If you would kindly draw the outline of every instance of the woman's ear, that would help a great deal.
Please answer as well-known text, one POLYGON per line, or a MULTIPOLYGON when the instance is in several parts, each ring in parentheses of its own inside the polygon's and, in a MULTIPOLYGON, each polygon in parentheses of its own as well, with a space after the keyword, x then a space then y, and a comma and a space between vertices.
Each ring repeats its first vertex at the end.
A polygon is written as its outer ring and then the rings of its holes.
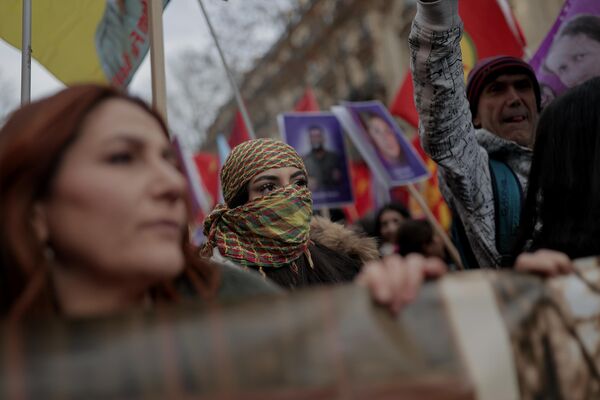
POLYGON ((49 232, 46 211, 45 205, 40 202, 36 202, 33 207, 31 221, 34 231, 38 239, 42 243, 46 243, 49 238, 49 232))

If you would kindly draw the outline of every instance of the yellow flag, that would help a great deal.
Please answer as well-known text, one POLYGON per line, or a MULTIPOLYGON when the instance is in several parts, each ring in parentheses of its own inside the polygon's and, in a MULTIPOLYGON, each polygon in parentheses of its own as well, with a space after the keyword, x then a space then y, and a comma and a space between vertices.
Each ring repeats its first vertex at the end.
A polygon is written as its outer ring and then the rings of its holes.
MULTIPOLYGON (((149 49, 148 0, 34 0, 32 4, 32 56, 61 81, 68 85, 83 82, 111 83, 120 87, 126 87, 149 49)), ((20 50, 22 43, 22 0, 0 0, 0 37, 20 50)), ((169 0, 163 0, 165 7, 169 0)))

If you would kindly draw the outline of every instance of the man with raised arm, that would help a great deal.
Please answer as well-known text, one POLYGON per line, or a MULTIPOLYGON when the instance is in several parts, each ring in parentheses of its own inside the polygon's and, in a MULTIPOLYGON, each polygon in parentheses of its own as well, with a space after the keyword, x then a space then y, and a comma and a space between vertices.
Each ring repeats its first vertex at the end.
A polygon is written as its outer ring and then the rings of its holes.
POLYGON ((469 268, 482 267, 497 268, 509 262, 513 240, 518 224, 521 196, 527 185, 527 177, 531 163, 532 147, 540 103, 540 89, 534 73, 528 64, 515 57, 501 56, 482 60, 472 70, 465 89, 460 47, 463 25, 458 13, 458 0, 419 0, 409 39, 416 105, 419 113, 421 141, 426 152, 439 166, 441 191, 454 213, 458 228, 459 245, 469 268))

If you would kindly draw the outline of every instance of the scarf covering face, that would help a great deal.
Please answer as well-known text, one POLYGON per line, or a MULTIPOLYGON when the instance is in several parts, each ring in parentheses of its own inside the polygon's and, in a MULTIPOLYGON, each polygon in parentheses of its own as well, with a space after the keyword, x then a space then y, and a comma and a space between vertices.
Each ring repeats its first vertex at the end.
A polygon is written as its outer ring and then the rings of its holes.
MULTIPOLYGON (((307 251, 312 210, 312 200, 310 191, 306 187, 286 186, 235 208, 230 208, 225 204, 218 205, 204 222, 204 232, 208 239, 207 248, 217 247, 221 255, 244 266, 267 267, 275 268, 289 265, 307 251)), ((295 167, 306 173, 303 161, 293 148, 282 142, 270 139, 259 139, 245 142, 234 148, 222 169, 221 180, 224 197, 227 204, 256 175, 272 168, 295 167)))
POLYGON ((288 167, 295 167, 301 170, 307 175, 306 169, 303 161, 294 148, 281 141, 272 139, 257 139, 244 142, 234 148, 228 157, 221 171, 221 184, 225 203, 230 204, 238 192, 254 177, 258 174, 270 169, 288 167))

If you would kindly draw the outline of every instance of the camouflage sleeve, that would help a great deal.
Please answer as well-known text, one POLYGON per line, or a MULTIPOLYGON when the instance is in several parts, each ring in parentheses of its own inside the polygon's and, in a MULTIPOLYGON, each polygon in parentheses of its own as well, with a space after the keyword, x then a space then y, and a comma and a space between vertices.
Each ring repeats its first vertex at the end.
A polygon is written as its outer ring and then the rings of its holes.
POLYGON ((466 95, 460 47, 463 26, 458 14, 458 0, 427 2, 420 0, 417 6, 417 14, 413 23, 409 39, 411 55, 411 67, 415 91, 415 101, 419 115, 421 140, 424 150, 438 165, 444 196, 461 218, 476 257, 482 266, 495 266, 499 259, 495 246, 495 227, 493 194, 487 152, 478 144, 466 95))

